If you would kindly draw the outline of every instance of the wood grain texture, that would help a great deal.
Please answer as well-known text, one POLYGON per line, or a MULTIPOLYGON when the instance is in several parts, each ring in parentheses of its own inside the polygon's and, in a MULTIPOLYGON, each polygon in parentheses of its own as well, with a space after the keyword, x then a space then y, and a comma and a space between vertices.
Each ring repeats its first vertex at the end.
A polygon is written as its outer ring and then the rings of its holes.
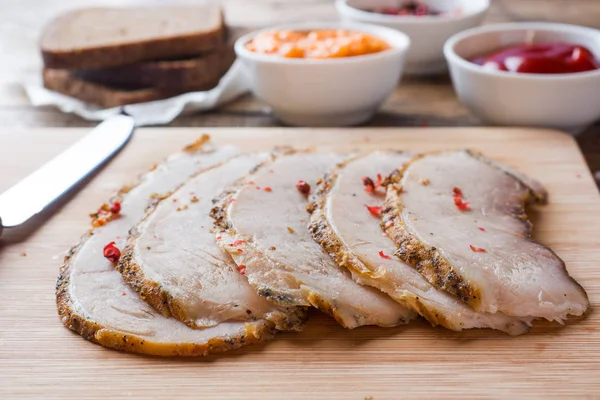
MULTIPOLYGON (((392 329, 366 327, 350 331, 341 328, 329 318, 315 313, 304 333, 279 335, 275 341, 219 356, 191 360, 163 359, 114 352, 90 343, 63 327, 56 314, 54 290, 58 268, 66 251, 90 225, 88 213, 104 202, 113 191, 156 162, 191 141, 206 130, 157 128, 138 130, 123 152, 65 205, 59 206, 47 220, 37 219, 38 228, 23 242, 11 243, 8 236, 0 246, 0 398, 65 399, 110 398, 114 399, 138 397, 176 399, 364 399, 372 396, 374 400, 406 398, 594 398, 600 391, 600 271, 598 267, 600 195, 572 137, 552 131, 472 128, 454 129, 354 129, 320 130, 217 128, 209 129, 216 143, 234 143, 250 151, 268 149, 277 144, 340 150, 392 148, 420 151, 471 147, 519 169, 542 181, 550 191, 550 204, 534 210, 535 238, 554 249, 566 262, 570 272, 588 291, 592 308, 588 316, 559 327, 545 322, 536 323, 532 333, 516 338, 490 331, 452 332, 420 322, 392 329)), ((64 129, 0 130, 0 193, 76 140, 87 130, 64 129)))

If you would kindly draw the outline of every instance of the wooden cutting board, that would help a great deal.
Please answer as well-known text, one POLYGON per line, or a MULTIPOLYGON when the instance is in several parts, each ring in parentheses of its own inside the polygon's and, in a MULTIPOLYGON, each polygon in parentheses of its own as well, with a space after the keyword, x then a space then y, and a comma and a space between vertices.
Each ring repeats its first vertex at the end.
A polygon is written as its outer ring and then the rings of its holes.
MULTIPOLYGON (((365 327, 349 331, 338 327, 332 320, 315 312, 304 333, 279 335, 276 340, 226 354, 196 359, 165 359, 115 352, 90 343, 63 327, 56 314, 54 289, 57 273, 65 252, 90 227, 88 213, 126 182, 204 132, 198 129, 159 128, 138 130, 128 147, 85 187, 22 242, 0 245, 0 398, 68 399, 141 397, 179 399, 386 399, 458 397, 567 398, 600 396, 600 207, 600 195, 573 138, 557 132, 519 129, 341 129, 335 130, 255 129, 233 128, 209 130, 216 143, 233 143, 250 151, 268 149, 275 145, 316 146, 343 151, 389 148, 423 151, 471 147, 519 169, 545 183, 551 195, 550 204, 533 211, 537 240, 552 247, 565 261, 570 272, 587 290, 593 308, 587 317, 573 320, 563 327, 541 322, 526 336, 514 337, 486 330, 456 333, 419 322, 393 329, 365 327)), ((0 191, 4 190, 78 139, 87 130, 71 129, 44 129, 23 131, 0 131, 0 191)))

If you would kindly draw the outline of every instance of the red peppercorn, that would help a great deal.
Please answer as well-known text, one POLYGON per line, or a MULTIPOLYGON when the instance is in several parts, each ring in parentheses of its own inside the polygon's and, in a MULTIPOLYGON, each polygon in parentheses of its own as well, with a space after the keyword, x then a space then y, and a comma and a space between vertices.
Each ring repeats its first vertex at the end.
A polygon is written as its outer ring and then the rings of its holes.
POLYGON ((373 192, 375 189, 375 184, 371 178, 367 177, 363 177, 362 180, 364 188, 365 186, 365 191, 368 192, 373 192))
POLYGON ((115 242, 113 241, 106 245, 103 250, 103 254, 106 259, 113 263, 117 263, 121 255, 121 253, 119 249, 115 246, 115 242))
POLYGON ((310 194, 311 190, 311 185, 306 182, 302 180, 299 180, 296 185, 297 190, 304 195, 307 196, 310 194))
POLYGON ((121 203, 117 201, 116 201, 111 205, 110 210, 110 212, 114 214, 119 214, 121 210, 121 203))

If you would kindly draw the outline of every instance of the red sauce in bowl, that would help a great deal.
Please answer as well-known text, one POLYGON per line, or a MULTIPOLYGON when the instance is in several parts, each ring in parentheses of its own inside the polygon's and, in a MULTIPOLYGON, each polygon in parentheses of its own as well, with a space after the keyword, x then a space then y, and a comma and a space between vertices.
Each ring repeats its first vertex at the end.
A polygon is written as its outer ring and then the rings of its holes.
POLYGON ((472 60, 471 61, 488 69, 522 73, 549 74, 559 74, 583 72, 600 69, 600 63, 589 49, 583 46, 574 44, 557 42, 558 43, 541 43, 529 45, 525 44, 511 47, 495 52, 489 55, 472 60))

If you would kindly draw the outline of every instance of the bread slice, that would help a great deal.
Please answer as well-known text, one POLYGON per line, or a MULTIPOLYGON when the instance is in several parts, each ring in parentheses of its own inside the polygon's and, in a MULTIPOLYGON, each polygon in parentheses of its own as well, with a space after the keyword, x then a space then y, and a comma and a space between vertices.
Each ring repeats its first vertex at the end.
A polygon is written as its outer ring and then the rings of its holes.
POLYGON ((120 88, 92 82, 73 76, 68 70, 44 68, 43 73, 43 78, 44 86, 49 89, 99 106, 104 108, 108 108, 137 103, 146 102, 168 98, 186 92, 195 91, 208 90, 216 86, 219 80, 218 78, 213 81, 207 82, 201 85, 167 89, 147 87, 132 86, 125 88, 120 88))
POLYGON ((61 15, 47 25, 42 35, 40 45, 45 68, 69 69, 102 68, 126 65, 150 60, 179 58, 211 52, 223 45, 223 21, 220 8, 216 3, 196 6, 171 6, 127 8, 94 8, 77 10, 61 15))
POLYGON ((152 87, 163 90, 178 91, 188 91, 190 87, 196 88, 209 86, 226 73, 235 59, 234 47, 229 46, 219 51, 202 56, 179 60, 161 61, 153 61, 125 66, 101 69, 91 69, 72 72, 72 76, 99 84, 116 87, 127 87, 132 85, 139 87, 152 87))

